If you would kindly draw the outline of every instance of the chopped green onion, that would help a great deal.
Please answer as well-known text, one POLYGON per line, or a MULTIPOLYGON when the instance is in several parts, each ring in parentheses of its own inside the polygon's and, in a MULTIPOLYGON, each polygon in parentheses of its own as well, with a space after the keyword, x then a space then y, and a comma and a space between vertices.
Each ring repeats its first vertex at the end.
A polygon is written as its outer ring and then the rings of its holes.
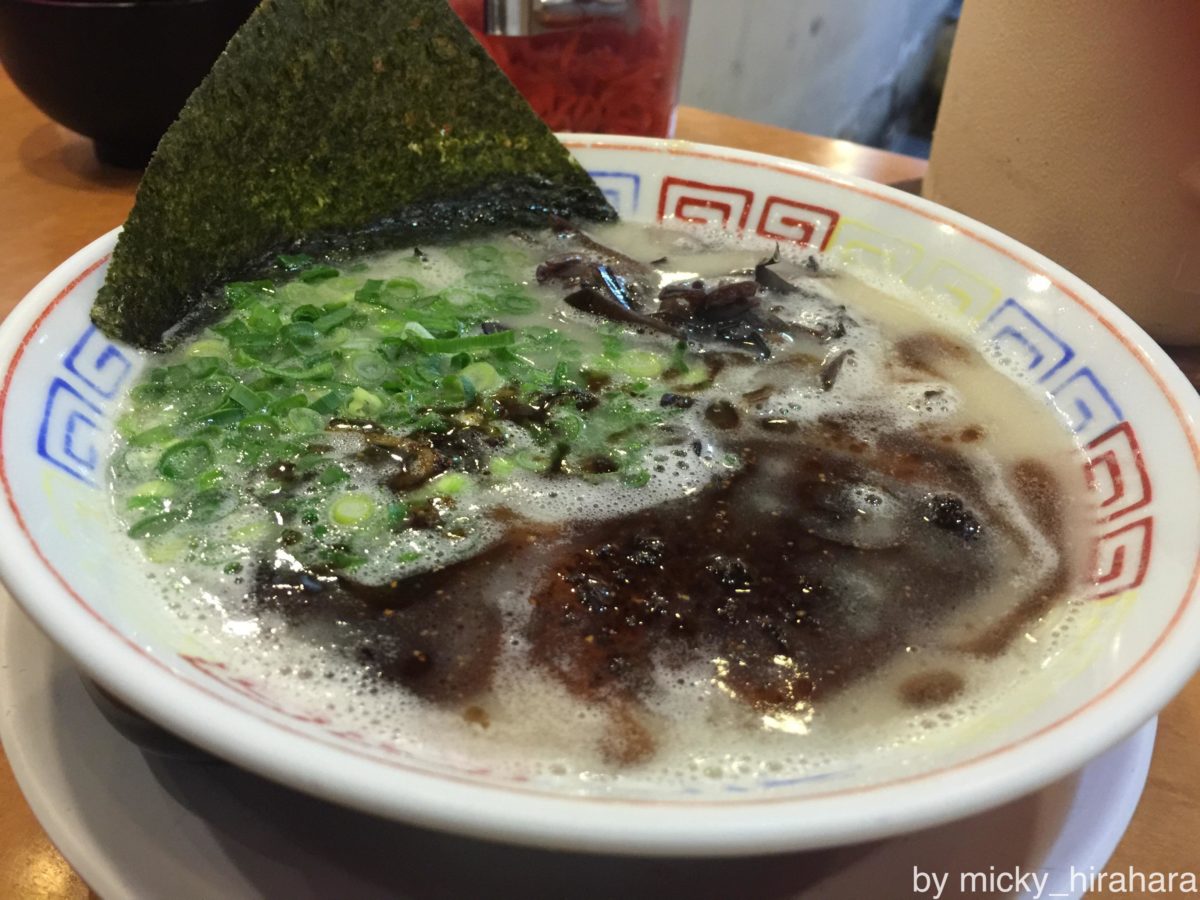
POLYGON ((457 472, 448 472, 438 476, 428 483, 427 493, 437 496, 454 496, 463 492, 470 485, 471 480, 467 475, 457 472))
POLYGON ((660 376, 664 369, 662 357, 650 351, 634 349, 623 352, 616 358, 616 367, 621 371, 634 378, 654 378, 660 376))
POLYGON ((708 367, 700 360, 693 360, 690 364, 686 364, 680 375, 674 379, 673 383, 679 386, 695 386, 708 381, 710 377, 708 367))
POLYGON ((311 409, 320 414, 331 414, 339 409, 344 401, 346 395, 343 389, 334 388, 311 402, 309 405, 311 409))
POLYGON ((331 464, 323 469, 318 476, 318 482, 323 486, 330 486, 348 480, 350 476, 339 466, 335 464, 331 464))
POLYGON ((521 450, 512 457, 512 462, 518 467, 524 470, 541 473, 545 467, 545 456, 537 452, 529 450, 521 450))
POLYGON ((511 290, 515 285, 512 279, 502 273, 489 270, 476 270, 466 273, 465 278, 468 284, 489 291, 497 292, 511 290))
POLYGON ((245 410, 238 406, 226 407, 204 415, 198 420, 207 425, 220 427, 224 427, 235 423, 245 416, 245 410))
POLYGON ((337 498, 330 507, 330 517, 337 525, 350 526, 358 525, 364 522, 374 514, 376 507, 374 500, 368 495, 361 493, 348 493, 337 498))
POLYGON ((274 293, 273 284, 268 281, 255 281, 253 282, 236 282, 226 285, 224 292, 226 301, 234 308, 241 308, 248 305, 274 293))
POLYGON ((516 467, 512 461, 503 457, 496 457, 490 458, 489 465, 489 470, 491 475, 498 479, 504 479, 510 476, 516 467))
POLYGON ((304 472, 308 472, 314 469, 319 465, 324 465, 327 460, 325 453, 321 452, 309 452, 301 455, 295 460, 295 464, 298 471, 304 472))
POLYGON ((421 350, 433 353, 452 353, 509 346, 516 341, 516 333, 511 330, 503 330, 487 334, 470 335, 453 338, 424 338, 417 336, 411 338, 421 350))
POLYGON ((555 367, 552 378, 552 384, 556 387, 560 387, 569 380, 570 368, 567 362, 564 360, 558 362, 555 367))
POLYGON ((649 483, 651 477, 649 472, 644 469, 636 469, 625 474, 622 479, 625 484, 632 487, 643 487, 649 483))
POLYGON ((151 515, 143 518, 134 523, 128 530, 129 537, 139 540, 149 537, 164 534, 186 519, 186 514, 181 511, 172 510, 151 515))
POLYGON ((386 308, 386 304, 382 302, 382 295, 384 286, 384 282, 379 279, 369 279, 354 293, 355 301, 383 306, 386 308))
POLYGON ((331 266, 324 264, 317 264, 306 269, 299 274, 299 280, 307 284, 314 283, 338 276, 340 274, 339 270, 331 266))
POLYGON ((195 482, 196 487, 203 489, 215 486, 221 484, 224 480, 224 472, 218 468, 212 468, 202 473, 196 477, 195 482))
POLYGON ((269 416, 260 414, 246 417, 241 420, 238 425, 238 431, 258 437, 275 437, 279 432, 279 424, 275 419, 269 416))
POLYGON ((385 360, 376 353, 369 351, 361 351, 351 356, 348 362, 348 368, 358 380, 369 382, 378 382, 388 375, 389 368, 385 360))
POLYGON ((185 480, 193 477, 210 466, 213 459, 213 450, 204 440, 191 439, 178 442, 170 446, 160 457, 157 468, 164 477, 173 481, 185 480))
POLYGON ((504 292, 492 298, 490 305, 497 311, 509 314, 517 315, 530 313, 536 309, 538 304, 534 298, 526 294, 514 292, 504 292))
POLYGON ((314 328, 319 332, 323 333, 327 333, 356 314, 356 310, 348 306, 326 313, 312 323, 314 328))
POLYGON ((255 304, 249 308, 249 312, 246 320, 249 327, 255 332, 272 334, 278 331, 282 323, 279 314, 270 307, 262 304, 255 304))
POLYGON ((319 557, 332 568, 341 570, 352 569, 368 561, 365 556, 335 548, 328 548, 320 551, 319 557))
POLYGON ((219 360, 208 355, 191 359, 184 365, 195 380, 201 380, 208 377, 217 371, 219 367, 219 360))
POLYGON ((308 399, 306 395, 301 393, 297 393, 286 397, 273 401, 268 405, 267 409, 269 413, 275 416, 280 416, 285 414, 290 410, 297 408, 308 406, 308 399))
MULTIPOLYGON (((217 334, 223 337, 228 341, 232 341, 243 338, 249 334, 249 330, 244 320, 235 317, 220 323, 213 325, 211 330, 217 334)), ((158 371, 151 371, 151 378, 154 379, 158 375, 158 371)))
POLYGON ((385 407, 385 401, 374 394, 361 387, 355 387, 345 405, 348 413, 353 416, 360 417, 370 417, 380 412, 385 407))
POLYGON ((126 502, 126 509, 131 510, 143 510, 151 509, 161 512, 169 509, 171 500, 164 498, 141 496, 131 496, 126 502))
POLYGON ((616 359, 624 352, 625 342, 618 335, 611 334, 604 334, 601 339, 602 351, 602 355, 610 359, 616 359))
POLYGON ((238 384, 231 389, 228 394, 229 399, 245 409, 251 411, 256 411, 265 408, 267 404, 263 397, 243 385, 238 384))
POLYGON ((156 563, 169 563, 178 560, 188 548, 188 542, 186 538, 176 535, 168 535, 150 536, 143 544, 143 551, 149 561, 156 563))
POLYGON ((333 364, 326 359, 307 368, 292 368, 276 367, 268 365, 259 365, 262 372, 280 377, 297 380, 315 380, 329 378, 333 375, 333 364))
POLYGON ((166 444, 173 440, 175 430, 172 426, 164 424, 150 428, 132 435, 128 440, 130 447, 146 447, 166 444))
POLYGON ((687 345, 686 341, 681 340, 676 342, 672 352, 671 361, 666 371, 677 374, 683 374, 687 372, 689 368, 686 358, 687 356, 687 345))
POLYGON ((401 330, 401 334, 411 334, 420 338, 433 339, 433 335, 423 326, 419 323, 414 321, 406 321, 401 330))
POLYGON ((152 497, 160 499, 167 498, 174 496, 177 489, 173 484, 167 481, 159 479, 155 479, 141 484, 132 490, 132 497, 152 497))
POLYGON ((442 386, 450 396, 446 398, 448 402, 457 403, 465 407, 473 405, 477 397, 478 393, 472 380, 457 373, 442 380, 442 386))
POLYGON ((468 248, 466 252, 468 259, 475 263, 491 266, 494 266, 503 260, 503 254, 498 248, 492 245, 482 244, 468 248))
POLYGON ((568 441, 572 441, 578 438, 583 430, 585 422, 583 417, 578 413, 564 409, 557 409, 553 420, 558 435, 568 441))
POLYGON ((146 482, 134 488, 126 503, 126 509, 144 509, 153 508, 160 512, 169 508, 171 499, 176 493, 174 485, 164 480, 155 480, 146 482))
POLYGON ((313 264, 314 261, 312 257, 306 254, 282 254, 277 257, 279 265, 287 272, 295 272, 313 264))
POLYGON ((310 408, 300 407, 287 410, 285 418, 285 424, 288 430, 294 433, 314 433, 323 430, 325 422, 324 417, 310 408))
POLYGON ((388 504, 387 509, 387 518, 389 526, 396 530, 406 524, 409 512, 409 508, 407 504, 402 501, 393 501, 388 504))
POLYGON ((230 514, 237 507, 237 500, 235 496, 215 488, 211 488, 202 491, 193 496, 185 505, 187 515, 191 520, 203 524, 213 522, 230 514))
POLYGON ((202 358, 209 357, 222 358, 227 355, 227 346, 224 341, 214 338, 199 339, 189 346, 186 351, 187 355, 194 358, 202 358))
POLYGON ((454 307, 462 308, 472 304, 475 300, 475 294, 469 291, 459 288, 451 288, 442 292, 442 298, 449 304, 454 307))
POLYGON ((302 304, 294 309, 291 314, 291 319, 293 323, 300 322, 312 322, 320 318, 323 314, 320 308, 312 304, 302 304))
POLYGON ((271 523, 255 521, 232 530, 228 535, 233 542, 249 545, 257 543, 276 530, 276 526, 271 523))
POLYGON ((486 362, 475 362, 466 366, 459 372, 459 376, 470 381, 477 392, 485 394, 493 393, 504 385, 504 381, 493 366, 486 362))
POLYGON ((280 336, 298 349, 303 350, 311 348, 319 338, 319 332, 310 321, 292 321, 280 330, 280 336))
POLYGON ((389 280, 386 284, 387 293, 401 300, 412 300, 422 295, 426 289, 421 283, 413 279, 401 277, 389 280))

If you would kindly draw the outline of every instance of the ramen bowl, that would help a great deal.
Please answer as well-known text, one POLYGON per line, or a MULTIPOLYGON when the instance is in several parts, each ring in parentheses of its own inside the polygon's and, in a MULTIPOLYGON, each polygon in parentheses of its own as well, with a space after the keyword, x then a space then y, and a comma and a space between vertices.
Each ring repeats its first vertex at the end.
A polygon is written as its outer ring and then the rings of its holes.
POLYGON ((118 408, 146 359, 142 353, 99 334, 87 318, 117 236, 108 233, 69 259, 32 291, 0 329, 0 484, 7 500, 0 515, 0 575, 23 608, 86 674, 151 720, 215 755, 300 790, 375 814, 459 833, 547 847, 649 855, 734 855, 833 845, 886 836, 969 815, 1034 790, 1070 772, 1135 730, 1178 692, 1200 663, 1197 569, 1200 552, 1200 398, 1160 349, 1116 307, 1058 266, 1004 236, 961 215, 879 185, 775 157, 680 142, 568 135, 563 138, 627 221, 685 221, 821 251, 833 260, 911 286, 938 317, 955 320, 1049 405, 1079 445, 1078 465, 1091 488, 1088 583, 1027 636, 1046 640, 1055 617, 1072 616, 1068 637, 1019 682, 1006 685, 968 727, 937 729, 902 751, 830 760, 795 777, 604 780, 489 768, 464 748, 400 746, 299 699, 277 681, 261 682, 232 654, 168 611, 146 585, 137 549, 115 529, 105 476, 118 408))

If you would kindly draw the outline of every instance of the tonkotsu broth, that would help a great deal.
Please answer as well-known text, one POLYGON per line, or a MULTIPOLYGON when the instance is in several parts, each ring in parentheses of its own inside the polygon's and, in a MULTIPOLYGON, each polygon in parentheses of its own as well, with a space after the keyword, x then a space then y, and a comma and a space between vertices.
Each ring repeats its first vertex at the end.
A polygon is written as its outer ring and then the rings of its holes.
POLYGON ((797 252, 756 271, 774 246, 739 244, 719 235, 618 225, 583 236, 568 230, 406 250, 334 269, 294 259, 277 283, 233 286, 231 316, 153 364, 132 396, 112 470, 117 517, 145 549, 151 581, 173 611, 266 688, 401 748, 548 777, 796 777, 984 715, 990 686, 1018 676, 1058 646, 1028 634, 1081 582, 1088 503, 1077 446, 1031 389, 1000 370, 950 325, 917 312, 920 299, 797 252))

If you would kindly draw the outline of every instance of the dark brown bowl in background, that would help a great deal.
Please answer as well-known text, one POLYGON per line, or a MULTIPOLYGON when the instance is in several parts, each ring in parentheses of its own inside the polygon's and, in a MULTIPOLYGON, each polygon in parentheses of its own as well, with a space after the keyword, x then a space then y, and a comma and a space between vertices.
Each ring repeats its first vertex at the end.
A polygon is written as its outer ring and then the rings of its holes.
POLYGON ((107 163, 134 168, 144 166, 162 135, 240 25, 257 5, 258 0, 0 0, 0 62, 20 90, 51 119, 94 140, 97 156, 107 163))

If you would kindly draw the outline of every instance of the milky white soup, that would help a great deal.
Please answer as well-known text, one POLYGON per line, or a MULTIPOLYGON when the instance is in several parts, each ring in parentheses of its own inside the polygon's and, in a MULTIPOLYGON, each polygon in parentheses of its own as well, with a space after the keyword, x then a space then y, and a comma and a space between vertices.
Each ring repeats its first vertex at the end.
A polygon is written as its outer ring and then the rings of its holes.
POLYGON ((1031 389, 998 369, 961 333, 918 312, 918 299, 868 283, 815 258, 683 232, 619 225, 584 234, 565 225, 541 234, 503 234, 445 247, 423 246, 343 265, 282 256, 276 279, 227 285, 229 316, 151 364, 130 395, 111 472, 117 518, 145 555, 150 580, 161 601, 267 687, 402 748, 430 748, 505 771, 571 779, 792 777, 967 724, 985 712, 989 696, 1053 651, 1080 580, 1087 505, 1077 446, 1031 389), (1058 623, 1049 639, 1030 637, 1052 617, 1058 623))

